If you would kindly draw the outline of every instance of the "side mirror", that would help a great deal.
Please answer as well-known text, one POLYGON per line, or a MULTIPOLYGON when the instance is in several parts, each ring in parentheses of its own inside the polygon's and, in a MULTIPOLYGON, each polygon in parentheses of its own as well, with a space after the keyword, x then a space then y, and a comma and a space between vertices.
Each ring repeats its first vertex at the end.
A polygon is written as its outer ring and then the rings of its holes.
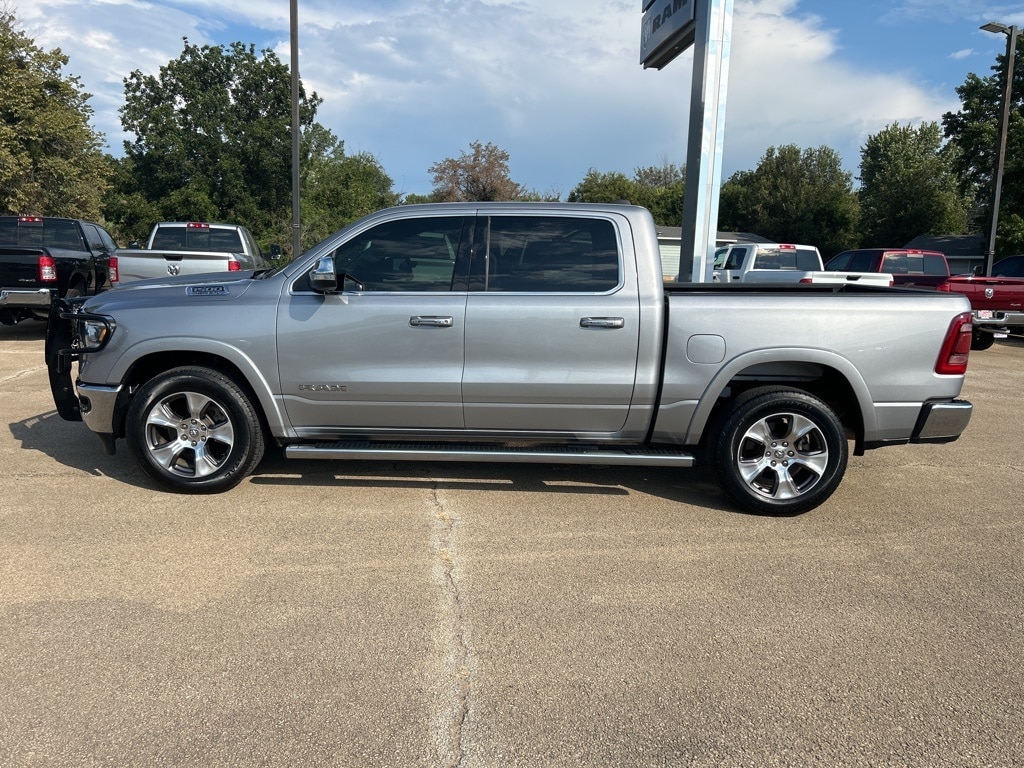
POLYGON ((985 266, 982 264, 974 266, 973 272, 974 276, 981 277, 985 276, 985 266))
POLYGON ((318 260, 315 267, 310 271, 308 276, 311 288, 315 291, 326 294, 335 292, 338 288, 338 278, 335 272, 334 261, 332 256, 325 256, 318 260))
POLYGON ((134 240, 130 242, 129 242, 127 247, 129 248, 127 249, 141 249, 141 246, 142 247, 138 241, 134 240))

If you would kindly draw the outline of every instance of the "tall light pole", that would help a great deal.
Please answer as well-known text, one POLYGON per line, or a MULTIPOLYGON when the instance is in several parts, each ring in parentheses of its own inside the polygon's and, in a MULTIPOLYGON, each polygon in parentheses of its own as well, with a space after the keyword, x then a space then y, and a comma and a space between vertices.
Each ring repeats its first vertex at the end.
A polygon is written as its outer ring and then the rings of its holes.
POLYGON ((985 276, 991 276, 995 252, 1001 194, 1002 181, 1005 159, 1010 108, 1011 108, 1014 64, 1018 31, 1017 26, 1008 26, 991 21, 980 28, 985 31, 1007 35, 1006 71, 998 129, 995 172, 993 180, 991 225, 988 246, 985 258, 985 276))
POLYGON ((299 96, 300 81, 299 74, 298 19, 297 0, 290 0, 291 83, 292 158, 292 259, 297 258, 301 251, 300 206, 300 151, 299 96))

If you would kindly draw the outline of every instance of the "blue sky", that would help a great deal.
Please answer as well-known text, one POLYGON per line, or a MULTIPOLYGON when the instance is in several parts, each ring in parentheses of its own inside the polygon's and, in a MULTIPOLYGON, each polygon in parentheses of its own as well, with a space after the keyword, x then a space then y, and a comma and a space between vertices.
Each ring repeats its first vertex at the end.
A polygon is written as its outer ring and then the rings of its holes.
MULTIPOLYGON (((402 193, 429 193, 429 165, 466 150, 474 139, 495 144, 510 152, 511 177, 528 188, 565 197, 590 169, 632 173, 637 167, 685 161, 692 57, 687 53, 659 72, 639 67, 641 0, 299 0, 300 76, 324 101, 317 118, 344 141, 347 151, 375 154, 402 193)), ((723 174, 752 169, 769 145, 830 146, 839 152, 847 169, 856 174, 860 149, 867 137, 894 122, 940 121, 942 114, 959 106, 955 91, 969 72, 987 76, 1007 38, 978 30, 987 20, 1024 26, 1024 2, 997 0, 735 0, 723 174)), ((289 0, 5 0, 26 31, 44 48, 60 47, 71 59, 65 73, 77 75, 93 96, 94 126, 105 133, 112 152, 120 155, 123 138, 117 111, 123 103, 123 78, 136 67, 150 74, 181 53, 183 36, 198 44, 227 44, 236 40, 275 50, 282 61, 289 62, 289 0)))

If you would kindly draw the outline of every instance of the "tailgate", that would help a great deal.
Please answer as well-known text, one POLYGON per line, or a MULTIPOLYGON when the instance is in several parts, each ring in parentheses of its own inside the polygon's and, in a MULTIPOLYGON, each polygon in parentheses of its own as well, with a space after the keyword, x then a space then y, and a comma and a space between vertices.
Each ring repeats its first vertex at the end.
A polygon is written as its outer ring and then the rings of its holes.
POLYGON ((30 289, 40 285, 39 276, 39 256, 47 254, 44 249, 20 246, 0 246, 0 287, 11 289, 15 288, 30 289))
POLYGON ((145 279, 172 276, 234 271, 241 267, 237 255, 225 252, 134 250, 119 252, 118 257, 119 284, 145 279), (237 266, 232 269, 232 262, 237 266))
POLYGON ((967 280, 949 280, 949 287, 953 291, 965 294, 970 299, 973 310, 988 310, 993 311, 1004 310, 1021 311, 1024 307, 1024 280, 978 277, 967 280))

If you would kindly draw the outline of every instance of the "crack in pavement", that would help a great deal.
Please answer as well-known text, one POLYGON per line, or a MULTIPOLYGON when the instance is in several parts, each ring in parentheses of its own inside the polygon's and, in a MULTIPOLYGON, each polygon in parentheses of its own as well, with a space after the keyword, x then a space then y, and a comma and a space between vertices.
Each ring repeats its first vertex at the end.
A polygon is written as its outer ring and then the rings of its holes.
POLYGON ((441 588, 439 607, 439 643, 444 652, 443 664, 444 676, 448 683, 444 708, 437 716, 438 727, 437 734, 440 763, 448 768, 458 768, 464 761, 463 735, 470 708, 470 689, 469 648, 466 640, 463 607, 458 579, 457 554, 455 543, 457 519, 453 516, 435 482, 431 490, 430 503, 434 517, 432 544, 436 557, 435 573, 441 588))

